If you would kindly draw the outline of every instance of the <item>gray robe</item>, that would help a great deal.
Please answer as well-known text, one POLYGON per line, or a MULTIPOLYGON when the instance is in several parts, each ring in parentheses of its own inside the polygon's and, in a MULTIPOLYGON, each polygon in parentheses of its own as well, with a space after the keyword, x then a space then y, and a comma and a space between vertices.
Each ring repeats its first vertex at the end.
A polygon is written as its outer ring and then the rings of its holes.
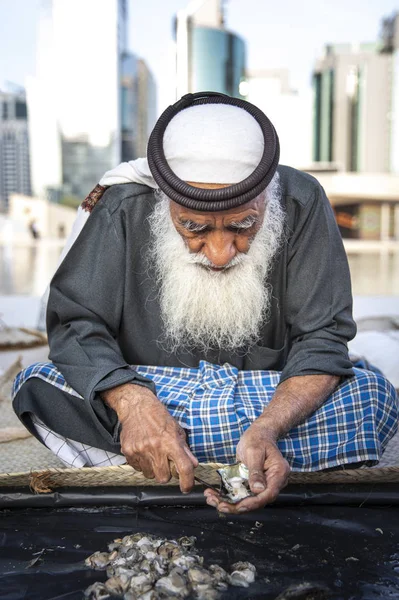
MULTIPOLYGON (((115 415, 100 399, 98 392, 132 381, 153 388, 153 384, 136 373, 130 366, 135 364, 183 367, 196 367, 201 359, 220 364, 227 362, 243 370, 281 370, 281 382, 294 376, 328 373, 344 377, 354 374, 347 350, 347 341, 353 337, 356 331, 353 319, 350 277, 346 255, 332 209, 323 189, 313 177, 291 168, 280 166, 279 170, 283 205, 286 215, 286 231, 284 243, 276 258, 268 281, 273 287, 270 320, 263 326, 260 341, 247 352, 212 351, 206 355, 199 351, 170 353, 159 342, 163 334, 157 287, 153 273, 146 263, 150 233, 148 219, 155 202, 154 191, 144 185, 130 184, 116 185, 109 188, 95 207, 84 228, 53 278, 48 305, 47 320, 51 359, 72 387, 85 398, 77 409, 78 413, 101 421, 100 432, 113 432, 110 439, 115 440, 115 415)), ((17 411, 19 415, 29 409, 24 401, 17 411)))

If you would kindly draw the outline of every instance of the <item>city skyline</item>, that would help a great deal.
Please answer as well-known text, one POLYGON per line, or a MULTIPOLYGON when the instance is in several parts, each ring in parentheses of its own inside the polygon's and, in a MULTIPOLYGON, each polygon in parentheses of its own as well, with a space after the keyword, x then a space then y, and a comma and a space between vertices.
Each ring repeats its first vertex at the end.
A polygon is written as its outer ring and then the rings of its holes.
MULTIPOLYGON (((227 4, 226 27, 242 37, 247 41, 248 55, 247 64, 250 69, 269 68, 289 68, 293 88, 299 89, 310 88, 312 69, 325 44, 348 42, 356 43, 376 41, 380 32, 381 19, 399 10, 399 0, 383 0, 369 4, 365 11, 365 4, 360 0, 337 0, 333 3, 321 3, 314 0, 306 0, 305 9, 293 0, 288 0, 272 7, 268 3, 257 0, 246 0, 245 4, 240 0, 230 0, 227 4), (274 12, 270 18, 271 7, 274 12)), ((144 59, 153 73, 159 90, 158 113, 173 100, 174 85, 171 81, 171 63, 173 40, 173 20, 178 10, 187 6, 187 0, 149 0, 145 3, 129 0, 129 49, 144 59)), ((41 0, 0 0, 0 90, 8 80, 24 87, 26 76, 34 74, 37 19, 41 0)), ((98 6, 106 0, 99 0, 98 6)))
POLYGON ((14 193, 31 194, 30 157, 26 97, 24 92, 5 93, 0 91, 0 212, 8 207, 9 197, 14 193))
MULTIPOLYGON (((144 61, 128 50, 127 42, 127 0, 104 0, 103 9, 97 16, 95 28, 91 27, 92 16, 98 5, 98 0, 46 0, 41 10, 34 76, 27 77, 26 88, 32 189, 33 195, 58 202, 63 201, 76 204, 96 183, 103 174, 121 162, 139 157, 145 150, 148 137, 156 121, 156 89, 152 75, 144 61), (74 31, 74 44, 69 44, 70 32, 74 31), (103 80, 108 84, 101 86, 103 80)), ((14 185, 13 192, 22 191, 14 185)))
POLYGON ((91 16, 97 5, 97 0, 86 0, 81 5, 79 0, 50 0, 42 9, 40 21, 40 32, 35 76, 28 79, 27 96, 30 141, 32 188, 34 194, 56 200, 64 196, 81 198, 92 187, 102 174, 121 161, 121 117, 122 101, 121 76, 126 50, 127 25, 125 0, 107 0, 96 21, 96 28, 90 28, 91 16), (93 100, 93 93, 104 75, 108 83, 93 100), (74 43, 69 45, 70 31, 74 31, 74 43))

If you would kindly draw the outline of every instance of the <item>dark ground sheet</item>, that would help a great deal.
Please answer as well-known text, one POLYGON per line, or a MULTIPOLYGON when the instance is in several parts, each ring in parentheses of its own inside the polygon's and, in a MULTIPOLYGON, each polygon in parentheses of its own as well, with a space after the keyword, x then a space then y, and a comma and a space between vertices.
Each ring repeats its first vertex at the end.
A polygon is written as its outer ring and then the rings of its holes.
POLYGON ((115 538, 140 531, 171 538, 187 535, 196 535, 198 552, 204 556, 205 564, 217 563, 226 568, 236 561, 247 560, 255 564, 258 574, 256 582, 247 589, 230 587, 223 599, 273 599, 290 584, 308 581, 325 584, 332 590, 334 599, 350 599, 399 598, 399 513, 397 504, 349 506, 303 504, 294 506, 290 502, 238 517, 219 517, 214 509, 201 505, 184 507, 147 505, 127 506, 50 508, 3 508, 0 512, 0 599, 5 600, 23 599, 32 600, 79 600, 83 598, 83 590, 92 583, 106 578, 105 572, 91 570, 84 566, 83 560, 96 550, 106 550, 107 544, 115 538), (29 565, 38 556, 37 564, 29 565))

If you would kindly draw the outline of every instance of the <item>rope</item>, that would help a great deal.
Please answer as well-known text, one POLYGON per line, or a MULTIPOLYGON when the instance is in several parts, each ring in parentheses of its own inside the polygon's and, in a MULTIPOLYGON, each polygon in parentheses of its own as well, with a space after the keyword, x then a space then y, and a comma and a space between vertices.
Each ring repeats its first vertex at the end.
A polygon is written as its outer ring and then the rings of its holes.
MULTIPOLYGON (((90 487, 141 486, 146 487, 160 485, 154 480, 146 479, 141 472, 136 471, 128 465, 106 467, 96 467, 73 469, 62 469, 52 468, 40 471, 0 474, 0 487, 30 487, 34 493, 48 493, 59 487, 90 487)), ((399 483, 399 467, 386 467, 384 468, 370 468, 352 469, 329 472, 291 473, 289 477, 289 484, 342 484, 399 483)), ((219 485, 220 479, 215 470, 223 465, 215 463, 208 463, 199 466, 196 470, 196 474, 211 485, 219 485)), ((173 478, 165 485, 172 486, 178 486, 178 479, 173 478)))

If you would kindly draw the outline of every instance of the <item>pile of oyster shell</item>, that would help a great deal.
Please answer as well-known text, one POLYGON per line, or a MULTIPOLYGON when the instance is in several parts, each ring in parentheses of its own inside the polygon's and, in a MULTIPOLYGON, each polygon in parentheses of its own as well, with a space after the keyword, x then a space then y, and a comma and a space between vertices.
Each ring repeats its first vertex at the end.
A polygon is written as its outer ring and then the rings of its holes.
POLYGON ((256 567, 248 562, 238 562, 231 565, 229 574, 219 565, 213 564, 206 568, 203 565, 203 557, 197 554, 195 537, 182 537, 176 540, 170 540, 143 533, 136 533, 113 541, 108 547, 108 552, 96 552, 85 560, 85 565, 98 570, 106 570, 108 578, 104 583, 96 582, 85 590, 85 597, 91 600, 105 600, 109 598, 122 598, 126 600, 160 600, 166 598, 195 598, 199 600, 216 600, 222 592, 226 591, 229 585, 247 587, 255 581, 256 567))

